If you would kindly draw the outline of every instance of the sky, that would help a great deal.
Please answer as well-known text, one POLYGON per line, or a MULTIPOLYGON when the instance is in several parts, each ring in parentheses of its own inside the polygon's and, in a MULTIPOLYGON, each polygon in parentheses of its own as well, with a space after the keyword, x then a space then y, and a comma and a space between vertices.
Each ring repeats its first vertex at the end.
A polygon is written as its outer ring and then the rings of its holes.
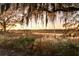
MULTIPOLYGON (((33 30, 38 29, 65 29, 65 27, 63 27, 64 22, 64 12, 60 11, 62 12, 58 13, 60 12, 56 12, 56 18, 53 24, 52 21, 48 20, 47 28, 46 26, 45 19, 46 21, 45 16, 46 16, 44 11, 44 19, 42 19, 44 23, 45 24, 42 23, 40 19, 38 19, 37 23, 35 23, 34 18, 33 16, 31 22, 30 20, 28 26, 27 26, 25 21, 23 25, 17 24, 19 23, 15 24, 18 25, 12 29, 35 29, 33 30), (63 17, 62 20, 61 18, 62 16, 63 17), (61 19, 61 21, 60 23, 60 18, 61 19)), ((79 11, 76 11, 76 13, 72 14, 70 11, 69 15, 71 16, 67 16, 68 18, 68 20, 70 20, 78 14, 79 14, 79 11)), ((79 17, 77 17, 76 18, 79 22, 79 17)))
POLYGON ((46 18, 45 19, 46 16, 44 11, 43 15, 44 13, 43 17, 44 15, 44 19, 42 19, 44 23, 43 24, 40 18, 38 19, 37 23, 35 23, 34 18, 33 16, 31 21, 30 19, 29 22, 28 26, 27 27, 26 22, 25 20, 23 25, 21 25, 18 23, 16 23, 17 26, 10 29, 64 29, 63 24, 63 19, 60 23, 60 19, 63 15, 63 12, 60 12, 60 15, 57 11, 56 16, 56 18, 53 24, 51 20, 48 20, 48 22, 47 27, 45 22, 46 18))

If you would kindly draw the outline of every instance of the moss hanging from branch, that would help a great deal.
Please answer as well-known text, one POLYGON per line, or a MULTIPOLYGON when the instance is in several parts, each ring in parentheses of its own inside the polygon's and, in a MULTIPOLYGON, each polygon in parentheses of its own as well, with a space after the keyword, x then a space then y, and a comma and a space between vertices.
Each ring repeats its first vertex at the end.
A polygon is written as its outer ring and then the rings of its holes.
POLYGON ((48 20, 47 13, 46 11, 46 28, 47 26, 48 20))

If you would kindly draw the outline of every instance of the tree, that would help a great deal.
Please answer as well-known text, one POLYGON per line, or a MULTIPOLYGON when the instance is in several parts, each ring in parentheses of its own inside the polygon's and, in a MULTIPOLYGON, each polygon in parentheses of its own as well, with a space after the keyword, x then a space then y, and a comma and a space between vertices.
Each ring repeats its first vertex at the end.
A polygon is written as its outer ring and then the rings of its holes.
MULTIPOLYGON (((75 4, 61 4, 57 3, 59 4, 54 3, 56 4, 52 3, 35 3, 37 4, 30 3, 24 4, 26 3, 19 3, 15 4, 2 4, 2 8, 0 8, 4 10, 1 10, 1 14, 0 17, 1 21, 0 22, 2 22, 1 24, 3 27, 5 32, 6 30, 6 23, 7 25, 6 20, 8 22, 11 18, 15 17, 16 13, 17 15, 16 11, 20 9, 22 16, 20 17, 22 17, 20 22, 21 26, 24 22, 25 19, 26 21, 27 27, 29 23, 29 19, 30 21, 33 15, 35 17, 34 21, 37 23, 38 18, 40 18, 42 22, 43 23, 44 23, 43 18, 44 18, 43 13, 44 12, 46 12, 46 18, 45 16, 46 20, 45 22, 46 24, 46 28, 48 23, 49 17, 54 25, 54 29, 55 27, 54 20, 57 20, 55 19, 56 17, 56 12, 61 11, 62 11, 66 14, 62 17, 64 17, 64 22, 65 22, 64 26, 67 22, 65 21, 67 21, 69 16, 68 13, 72 8, 73 7, 76 9, 77 8, 79 7, 77 7, 75 8, 75 5, 74 7, 75 4), (4 25, 2 25, 3 22, 4 25), (51 18, 50 16, 51 13, 51 18), (25 12, 26 11, 28 12, 25 12)), ((65 28, 66 30, 66 25, 65 28)))
POLYGON ((1 25, 4 32, 6 32, 7 27, 12 26, 14 26, 14 23, 11 23, 11 18, 15 17, 16 15, 15 10, 10 9, 10 8, 7 10, 6 11, 7 7, 5 4, 4 8, 5 8, 1 14, 0 17, 0 25, 1 25))

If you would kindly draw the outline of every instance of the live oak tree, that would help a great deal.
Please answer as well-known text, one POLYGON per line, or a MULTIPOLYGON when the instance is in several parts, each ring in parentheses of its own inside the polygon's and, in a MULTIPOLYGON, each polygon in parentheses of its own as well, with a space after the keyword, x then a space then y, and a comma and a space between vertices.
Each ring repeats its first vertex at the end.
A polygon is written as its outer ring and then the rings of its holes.
MULTIPOLYGON (((15 10, 12 9, 7 7, 7 5, 3 5, 5 6, 2 6, 3 10, 1 10, 0 19, 0 24, 2 28, 3 31, 6 32, 7 27, 12 26, 14 26, 14 23, 11 22, 11 19, 16 16, 15 10)), ((15 21, 16 23, 16 20, 15 21)))
MULTIPOLYGON (((32 20, 32 16, 36 17, 35 18, 34 21, 37 23, 38 18, 40 18, 43 24, 44 22, 42 19, 44 18, 43 13, 44 11, 46 16, 45 18, 46 20, 45 21, 46 25, 45 23, 46 26, 46 28, 48 23, 49 17, 52 22, 55 29, 55 21, 54 21, 56 17, 56 12, 59 11, 63 11, 65 15, 62 17, 66 17, 64 19, 65 25, 64 23, 65 29, 69 26, 67 26, 67 22, 69 19, 68 20, 69 16, 69 14, 68 16, 69 12, 72 12, 76 10, 79 10, 78 5, 79 4, 69 4, 61 3, 63 4, 57 3, 59 4, 53 3, 14 3, 16 4, 2 4, 1 7, 3 5, 4 7, 0 8, 4 10, 1 10, 0 19, 0 23, 2 26, 4 31, 6 31, 7 24, 9 23, 9 20, 17 15, 16 11, 20 10, 22 15, 21 18, 22 16, 21 20, 19 20, 21 25, 22 23, 23 25, 25 19, 26 21, 27 27, 29 23, 29 20, 32 20)), ((76 22, 75 18, 74 19, 76 22)), ((16 19, 16 21, 15 24, 17 21, 16 19)), ((78 25, 78 20, 77 23, 78 25)), ((11 25, 10 23, 9 25, 11 25)))

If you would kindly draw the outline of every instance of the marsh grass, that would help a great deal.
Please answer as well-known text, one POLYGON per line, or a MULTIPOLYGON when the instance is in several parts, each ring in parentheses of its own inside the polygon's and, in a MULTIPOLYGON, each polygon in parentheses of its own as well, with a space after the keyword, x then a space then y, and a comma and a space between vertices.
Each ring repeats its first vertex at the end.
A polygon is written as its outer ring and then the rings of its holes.
MULTIPOLYGON (((47 56, 45 55, 49 56, 47 55, 52 56, 50 55, 55 56, 53 55, 58 56, 79 56, 79 46, 78 42, 77 44, 75 39, 74 43, 73 40, 63 37, 53 38, 53 36, 48 36, 50 37, 44 36, 46 37, 41 37, 37 39, 33 37, 28 36, 30 37, 24 36, 23 36, 17 39, 16 38, 14 39, 10 39, 9 41, 8 36, 6 40, 6 36, 4 40, 2 35, 1 37, 3 38, 1 39, 0 40, 0 49, 3 49, 0 51, 4 50, 2 51, 6 50, 7 55, 39 55, 44 56, 42 55, 47 56)), ((2 55, 5 55, 5 51, 4 54, 2 55)))

